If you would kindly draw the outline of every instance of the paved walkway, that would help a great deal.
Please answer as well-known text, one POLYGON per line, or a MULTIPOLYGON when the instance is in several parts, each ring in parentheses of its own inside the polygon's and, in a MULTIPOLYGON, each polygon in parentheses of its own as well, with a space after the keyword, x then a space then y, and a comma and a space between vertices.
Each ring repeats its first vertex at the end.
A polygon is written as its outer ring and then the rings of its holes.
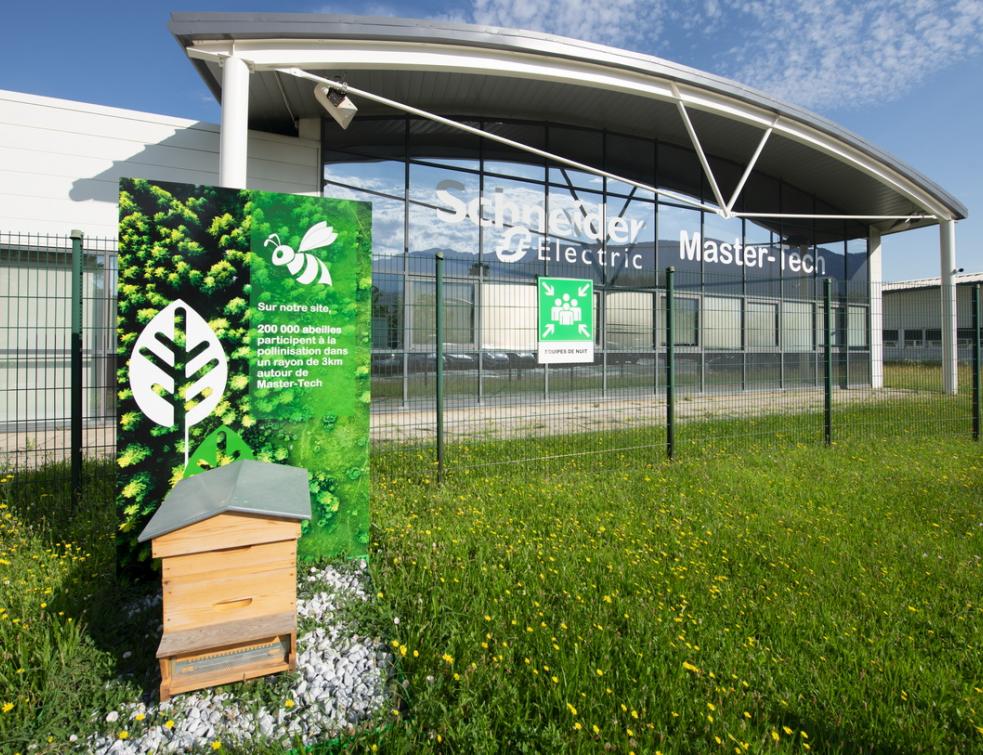
MULTIPOLYGON (((533 396, 516 397, 509 401, 498 399, 479 405, 448 406, 445 410, 445 431, 447 440, 507 439, 645 427, 656 427, 665 425, 665 401, 663 396, 644 396, 635 391, 624 390, 599 397, 560 394, 547 400, 533 396)), ((708 419, 748 418, 771 414, 788 415, 821 410, 823 405, 822 389, 809 388, 800 390, 729 393, 685 393, 676 399, 676 416, 680 421, 708 419)), ((47 427, 0 433, 0 469, 32 468, 69 459, 70 430, 66 427, 47 427)), ((416 443, 432 442, 435 436, 435 418, 433 402, 429 401, 415 406, 374 412, 371 421, 371 437, 376 442, 416 443)), ((82 444, 88 458, 107 458, 115 455, 115 425, 102 424, 85 427, 82 444)), ((858 388, 834 391, 834 405, 863 403, 910 397, 918 393, 911 390, 858 388)))

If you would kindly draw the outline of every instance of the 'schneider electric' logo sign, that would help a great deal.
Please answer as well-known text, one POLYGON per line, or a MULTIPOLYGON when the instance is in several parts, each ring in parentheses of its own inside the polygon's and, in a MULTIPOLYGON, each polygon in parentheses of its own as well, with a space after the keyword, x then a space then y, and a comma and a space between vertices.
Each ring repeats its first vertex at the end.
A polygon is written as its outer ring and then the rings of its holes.
POLYGON ((642 269, 642 254, 628 250, 636 241, 646 222, 635 218, 605 217, 604 207, 577 200, 572 206, 551 209, 548 216, 542 206, 531 204, 518 204, 509 199, 501 189, 496 189, 491 197, 476 197, 467 202, 455 194, 464 192, 466 187, 456 180, 444 180, 437 184, 436 195, 441 207, 435 212, 439 221, 454 225, 466 220, 477 226, 492 227, 503 232, 494 252, 501 262, 514 263, 524 259, 533 250, 539 260, 575 264, 642 269), (547 239, 543 235, 547 227, 555 237, 568 237, 575 234, 597 245, 596 249, 562 244, 560 238, 547 239), (605 241, 620 248, 616 251, 603 249, 605 241))
MULTIPOLYGON (((604 207, 577 200, 570 205, 551 209, 548 214, 542 206, 534 203, 518 203, 507 197, 501 188, 496 188, 490 196, 475 197, 467 201, 458 196, 466 191, 465 184, 449 179, 437 183, 437 220, 452 225, 467 221, 476 226, 489 227, 501 232, 493 253, 502 263, 522 262, 533 251, 538 261, 643 270, 643 255, 635 248, 646 221, 640 219, 606 215, 604 207), (588 244, 567 245, 560 240, 574 235, 587 240, 588 244), (550 237, 544 236, 548 226, 550 237)), ((825 259, 820 255, 792 247, 745 244, 739 236, 733 242, 704 238, 699 231, 679 230, 678 260, 716 265, 759 268, 776 265, 792 273, 825 275, 825 259)))

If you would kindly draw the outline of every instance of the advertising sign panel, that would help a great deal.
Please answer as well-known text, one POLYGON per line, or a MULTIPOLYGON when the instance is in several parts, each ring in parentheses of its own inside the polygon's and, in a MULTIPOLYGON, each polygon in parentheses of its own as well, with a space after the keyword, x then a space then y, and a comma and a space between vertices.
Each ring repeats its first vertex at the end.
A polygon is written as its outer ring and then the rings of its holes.
POLYGON ((122 178, 119 202, 117 504, 119 512, 118 552, 122 569, 149 558, 148 546, 135 539, 171 487, 182 478, 244 457, 289 464, 309 470, 312 519, 304 524, 298 552, 302 559, 365 555, 369 536, 369 480, 368 471, 370 383, 371 205, 363 202, 122 178))

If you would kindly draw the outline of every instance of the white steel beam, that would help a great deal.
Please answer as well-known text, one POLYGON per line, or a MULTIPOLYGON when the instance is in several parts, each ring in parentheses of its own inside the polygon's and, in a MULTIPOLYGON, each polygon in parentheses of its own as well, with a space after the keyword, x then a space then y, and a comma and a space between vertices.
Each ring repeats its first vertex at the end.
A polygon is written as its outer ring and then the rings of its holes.
POLYGON ((614 180, 712 212, 718 212, 717 208, 678 193, 662 189, 561 156, 460 122, 345 84, 318 76, 297 68, 275 69, 281 73, 309 80, 371 101, 469 133, 476 135, 575 169, 614 180))
POLYGON ((740 195, 765 145, 774 129, 774 124, 765 130, 760 141, 732 195, 725 207, 726 212, 730 214, 740 195))
POLYGON ((720 214, 725 218, 729 218, 729 210, 724 201, 713 173, 685 106, 680 98, 677 86, 672 83, 672 90, 676 100, 676 105, 695 151, 720 209, 720 214))
POLYGON ((231 54, 234 45, 235 53, 248 59, 254 70, 267 70, 293 67, 337 71, 372 70, 440 71, 534 79, 621 92, 674 103, 680 101, 688 108, 695 108, 765 129, 771 127, 782 136, 807 146, 865 173, 904 196, 927 213, 942 218, 951 218, 951 212, 924 189, 875 157, 822 130, 784 115, 776 123, 776 113, 733 96, 689 84, 676 83, 676 94, 671 79, 625 67, 609 56, 600 55, 597 62, 556 57, 540 54, 453 45, 437 45, 411 41, 389 42, 374 40, 268 40, 202 41, 187 50, 190 57, 202 57, 231 54))

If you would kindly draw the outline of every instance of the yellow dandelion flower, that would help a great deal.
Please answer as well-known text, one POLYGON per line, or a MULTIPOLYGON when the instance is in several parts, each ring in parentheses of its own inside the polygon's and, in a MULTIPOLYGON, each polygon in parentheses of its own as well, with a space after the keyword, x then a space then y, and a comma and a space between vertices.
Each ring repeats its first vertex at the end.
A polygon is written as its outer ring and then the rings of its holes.
POLYGON ((165 728, 169 729, 173 729, 175 725, 174 719, 170 719, 163 724, 165 728))
POLYGON ((296 702, 292 699, 288 698, 284 703, 284 707, 288 709, 290 709, 294 707, 296 702))
POLYGON ((696 674, 700 673, 700 669, 696 666, 685 660, 682 665, 683 669, 696 674))
POLYGON ((785 734, 790 736, 793 734, 793 730, 789 727, 787 726, 783 726, 782 728, 785 733, 785 734))
POLYGON ((578 712, 576 708, 571 704, 566 702, 566 706, 569 711, 573 716, 577 716, 578 712))
POLYGON ((129 738, 129 734, 127 730, 122 730, 118 732, 118 739, 123 740, 125 740, 129 738))
POLYGON ((592 730, 595 735, 599 735, 600 731, 599 727, 595 724, 593 725, 592 726, 592 730))
POLYGON ((222 749, 222 745, 221 741, 216 740, 211 743, 211 748, 214 752, 215 751, 222 749))
POLYGON ((442 655, 442 660, 448 665, 453 665, 454 659, 452 655, 446 653, 442 655))
POLYGON ((776 742, 780 742, 780 736, 777 731, 773 730, 772 729, 771 734, 772 739, 776 742))
POLYGON ((604 674, 603 670, 598 668, 598 669, 595 670, 595 672, 598 677, 602 677, 604 674))
POLYGON ((582 729, 582 726, 580 722, 575 722, 573 726, 574 730, 578 731, 582 729))
POLYGON ((134 716, 134 720, 138 721, 143 721, 146 717, 144 713, 138 713, 134 716))
POLYGON ((14 708, 14 704, 10 702, 4 702, 2 706, 2 712, 5 714, 10 712, 14 708))

